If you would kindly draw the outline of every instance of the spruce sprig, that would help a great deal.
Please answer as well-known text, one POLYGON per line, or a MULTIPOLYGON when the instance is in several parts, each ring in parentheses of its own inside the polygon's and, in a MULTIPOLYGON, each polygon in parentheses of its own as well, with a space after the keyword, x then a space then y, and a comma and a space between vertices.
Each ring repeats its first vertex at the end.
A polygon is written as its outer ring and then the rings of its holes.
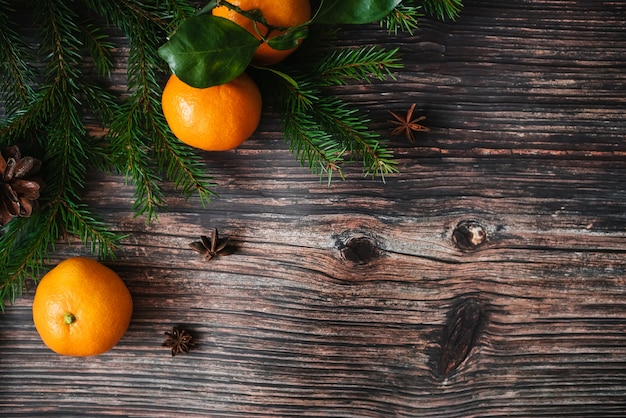
POLYGON ((397 172, 397 163, 393 156, 393 152, 387 147, 387 143, 381 138, 380 134, 370 129, 369 124, 370 120, 362 114, 359 110, 348 103, 336 97, 324 97, 316 103, 314 112, 315 116, 340 146, 348 151, 349 161, 353 162, 361 160, 363 165, 362 169, 364 176, 379 177, 384 182, 386 174, 397 172))
POLYGON ((157 217, 158 212, 167 206, 161 186, 163 171, 187 199, 195 192, 203 205, 211 201, 213 183, 197 154, 173 138, 161 111, 160 98, 164 64, 158 56, 157 51, 167 31, 195 11, 183 1, 172 0, 164 4, 150 6, 138 1, 111 2, 104 0, 89 0, 89 4, 102 15, 107 17, 113 24, 122 29, 131 42, 129 54, 127 86, 130 92, 110 125, 109 140, 116 168, 135 184, 135 201, 132 208, 137 215, 144 215, 148 223, 157 217), (156 168, 151 162, 157 162, 156 168))
POLYGON ((34 94, 31 87, 33 76, 32 70, 28 63, 32 61, 32 55, 29 46, 20 35, 16 32, 15 23, 8 17, 13 10, 5 0, 0 0, 0 21, 4 22, 0 27, 0 74, 5 74, 6 76, 0 78, 0 93, 4 102, 4 106, 6 114, 13 113, 20 107, 26 104, 28 100, 34 94))
POLYGON ((462 0, 404 0, 403 4, 410 6, 416 5, 417 3, 421 4, 429 15, 441 20, 449 19, 454 20, 458 18, 463 6, 462 4, 462 0))
MULTIPOLYGON (((34 17, 42 40, 40 54, 48 59, 41 75, 43 86, 40 91, 30 93, 26 100, 27 108, 21 112, 17 112, 0 130, 3 141, 21 141, 30 138, 30 149, 42 149, 48 173, 46 177, 47 186, 42 197, 42 210, 28 219, 20 219, 7 225, 0 237, 0 308, 4 309, 4 301, 12 301, 22 291, 26 278, 38 275, 49 251, 60 237, 69 234, 79 237, 99 255, 110 256, 120 238, 86 210, 80 203, 85 178, 89 165, 89 157, 97 147, 87 134, 82 113, 85 106, 93 110, 100 109, 108 103, 108 94, 97 86, 90 84, 81 69, 81 31, 76 24, 77 16, 75 11, 62 2, 37 1, 34 6, 37 11, 34 17)), ((13 73, 12 77, 21 77, 13 73)))
POLYGON ((380 25, 387 28, 388 33, 396 35, 400 32, 406 32, 413 36, 413 31, 418 28, 419 19, 423 17, 424 15, 421 5, 411 6, 401 3, 388 15, 380 21, 380 25))
MULTIPOLYGON (((87 174, 94 169, 115 170, 124 174, 135 187, 134 212, 150 222, 166 204, 163 180, 170 180, 186 199, 196 193, 203 205, 212 199, 212 180, 198 155, 173 137, 161 112, 160 97, 167 68, 157 52, 167 35, 175 32, 181 22, 194 14, 194 7, 186 0, 74 0, 34 0, 30 5, 38 32, 39 51, 32 50, 11 19, 13 5, 5 0, 0 1, 0 62, 0 91, 5 119, 0 126, 0 148, 14 143, 43 160, 47 185, 40 199, 41 208, 29 218, 16 218, 0 230, 0 309, 20 295, 28 278, 39 277, 49 253, 61 237, 74 236, 100 258, 114 257, 114 250, 123 236, 113 231, 81 201, 87 174), (99 78, 108 76, 113 66, 111 51, 114 46, 93 16, 101 16, 110 25, 121 30, 128 40, 127 91, 117 97, 101 86, 99 78), (89 134, 94 119, 107 129, 104 138, 94 138, 89 134), (96 68, 97 77, 84 66, 96 68)), ((332 94, 332 86, 393 78, 395 70, 401 68, 397 49, 390 50, 374 47, 335 49, 332 42, 311 36, 298 52, 307 59, 292 60, 276 69, 255 70, 256 77, 269 77, 273 92, 264 97, 274 99, 281 116, 286 141, 298 160, 330 183, 334 173, 344 177, 343 164, 361 161, 364 175, 381 176, 398 171, 393 154, 379 134, 370 130, 368 117, 357 107, 332 94)), ((394 33, 404 31, 412 33, 422 12, 441 19, 456 19, 462 0, 404 0, 379 23, 394 33)), ((367 2, 347 1, 339 3, 313 2, 340 8, 342 17, 355 18, 353 5, 367 9, 367 2)), ((333 12, 326 6, 325 24, 358 22, 333 22, 333 12)), ((393 7, 396 1, 376 4, 393 7)), ((326 27, 325 33, 337 33, 332 27, 326 27)))
POLYGON ((324 37, 337 35, 337 31, 324 31, 312 35, 318 37, 314 43, 309 42, 302 46, 298 54, 318 57, 314 60, 293 60, 274 71, 261 72, 260 76, 274 78, 258 83, 263 86, 272 86, 273 90, 266 93, 266 97, 273 97, 281 117, 286 142, 302 165, 307 165, 314 174, 327 179, 329 186, 335 173, 344 178, 343 165, 347 162, 362 161, 362 171, 365 176, 380 177, 383 181, 386 174, 397 172, 397 163, 385 140, 376 132, 369 129, 369 119, 356 107, 329 92, 328 87, 353 82, 371 82, 395 77, 392 71, 403 67, 397 49, 388 50, 374 46, 335 49, 321 53, 320 48, 324 49, 324 37))
POLYGON ((299 162, 303 165, 307 164, 314 174, 318 174, 322 178, 327 175, 329 185, 335 171, 343 178, 342 166, 346 150, 337 143, 330 133, 326 131, 319 121, 312 114, 297 112, 285 112, 282 116, 284 134, 289 146, 290 151, 295 154, 299 162))
POLYGON ((392 71, 403 68, 398 52, 399 48, 389 50, 376 46, 367 46, 358 48, 345 48, 333 50, 312 66, 310 74, 321 85, 329 86, 346 84, 351 80, 371 83, 372 79, 383 80, 387 78, 396 79, 392 71))
POLYGON ((459 15, 462 8, 462 0, 403 0, 395 9, 380 21, 380 26, 385 27, 388 31, 388 33, 396 35, 400 32, 406 32, 412 35, 419 25, 419 20, 425 16, 426 14, 437 19, 442 20, 448 19, 455 20, 459 15))
MULTIPOLYGON (((40 155, 44 163, 46 186, 39 200, 42 207, 29 218, 17 218, 0 230, 0 309, 20 295, 28 279, 40 277, 49 253, 61 237, 75 236, 94 254, 101 258, 112 258, 122 235, 113 231, 81 201, 87 173, 94 169, 113 168, 126 174, 136 187, 135 213, 152 220, 165 203, 161 187, 162 172, 187 197, 196 192, 202 203, 207 203, 212 195, 210 178, 198 156, 173 138, 160 110, 160 97, 164 64, 156 53, 172 23, 193 13, 193 7, 181 0, 147 3, 137 0, 123 0, 119 2, 83 0, 83 8, 61 0, 35 0, 33 22, 39 31, 40 51, 30 51, 27 43, 9 23, 0 29, 0 57, 3 63, 0 81, 6 104, 1 111, 7 116, 0 127, 0 148, 17 142, 23 150, 40 155), (87 18, 95 13, 125 32, 130 44, 127 84, 130 89, 120 97, 114 97, 86 69, 91 61, 100 76, 109 74, 112 67, 110 51, 113 45, 99 27, 87 18), (87 121, 92 124, 94 115, 110 132, 103 138, 94 138, 88 133, 87 121), (28 64, 38 60, 46 64, 38 71, 28 64)), ((0 0, 0 16, 13 13, 5 1, 0 0)))

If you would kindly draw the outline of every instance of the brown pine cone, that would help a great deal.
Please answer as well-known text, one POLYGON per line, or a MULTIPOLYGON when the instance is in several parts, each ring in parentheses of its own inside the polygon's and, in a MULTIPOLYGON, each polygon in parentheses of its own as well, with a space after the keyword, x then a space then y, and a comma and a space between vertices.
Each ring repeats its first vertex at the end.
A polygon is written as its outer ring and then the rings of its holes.
POLYGON ((0 228, 16 217, 29 217, 36 206, 41 190, 44 186, 44 182, 38 177, 33 176, 38 172, 41 167, 41 161, 28 156, 22 157, 18 146, 14 145, 4 150, 0 155, 0 228))

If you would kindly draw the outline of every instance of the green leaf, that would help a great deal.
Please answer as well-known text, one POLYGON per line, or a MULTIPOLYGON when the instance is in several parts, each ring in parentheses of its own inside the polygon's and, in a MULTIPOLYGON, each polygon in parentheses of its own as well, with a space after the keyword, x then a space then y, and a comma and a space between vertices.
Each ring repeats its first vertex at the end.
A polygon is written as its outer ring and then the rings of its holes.
POLYGON ((159 49, 158 53, 169 65, 171 71, 184 82, 195 88, 205 88, 226 83, 232 80, 242 73, 250 63, 253 55, 260 43, 254 36, 235 23, 223 18, 205 14, 186 19, 171 37, 168 42, 159 49))
POLYGON ((294 28, 283 34, 269 39, 265 42, 272 48, 278 50, 287 50, 298 46, 299 40, 304 39, 308 36, 308 27, 303 26, 294 28))
POLYGON ((389 14, 403 0, 323 0, 314 20, 316 23, 335 24, 362 24, 369 23, 380 20, 389 14))

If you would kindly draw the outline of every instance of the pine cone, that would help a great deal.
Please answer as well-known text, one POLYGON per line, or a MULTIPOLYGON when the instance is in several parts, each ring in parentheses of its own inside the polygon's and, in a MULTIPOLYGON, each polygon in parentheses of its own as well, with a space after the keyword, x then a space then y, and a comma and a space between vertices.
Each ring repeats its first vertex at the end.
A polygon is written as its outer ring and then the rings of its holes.
POLYGON ((0 228, 16 217, 29 217, 32 213, 33 209, 37 206, 37 200, 44 185, 43 181, 39 178, 33 176, 38 172, 41 167, 41 161, 28 156, 22 157, 18 146, 14 145, 4 150, 0 155, 0 228))

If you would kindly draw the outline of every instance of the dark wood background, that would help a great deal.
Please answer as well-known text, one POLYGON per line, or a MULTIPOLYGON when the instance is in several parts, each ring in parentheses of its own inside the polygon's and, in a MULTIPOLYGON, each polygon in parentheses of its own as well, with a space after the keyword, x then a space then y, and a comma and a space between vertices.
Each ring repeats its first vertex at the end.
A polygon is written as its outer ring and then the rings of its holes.
MULTIPOLYGON (((185 203, 173 189, 167 189, 171 209, 150 226, 131 215, 132 191, 123 178, 93 173, 85 199, 117 230, 129 234, 110 266, 122 276, 134 296, 135 310, 128 333, 112 351, 94 358, 68 358, 51 353, 40 341, 31 319, 32 290, 0 316, 0 414, 4 416, 220 416, 446 417, 501 416, 626 416, 626 28, 626 1, 469 0, 458 22, 444 23, 424 19, 416 36, 389 37, 375 25, 347 30, 341 42, 401 46, 406 66, 393 81, 340 88, 336 92, 371 114, 373 128, 387 135, 391 128, 388 111, 405 112, 413 102, 432 130, 412 144, 402 137, 390 138, 402 171, 381 181, 361 178, 358 166, 348 170, 348 178, 328 187, 298 164, 284 143, 277 120, 268 113, 255 136, 236 151, 204 155, 217 182, 217 199, 204 209, 195 198, 185 203), (187 245, 215 227, 239 247, 235 254, 206 263, 187 245), (164 332, 176 324, 190 330, 197 341, 190 354, 173 357, 162 345, 164 332), (485 232, 484 243, 472 245, 468 232, 485 232)), ((73 241, 59 244, 50 262, 86 252, 73 241)))

